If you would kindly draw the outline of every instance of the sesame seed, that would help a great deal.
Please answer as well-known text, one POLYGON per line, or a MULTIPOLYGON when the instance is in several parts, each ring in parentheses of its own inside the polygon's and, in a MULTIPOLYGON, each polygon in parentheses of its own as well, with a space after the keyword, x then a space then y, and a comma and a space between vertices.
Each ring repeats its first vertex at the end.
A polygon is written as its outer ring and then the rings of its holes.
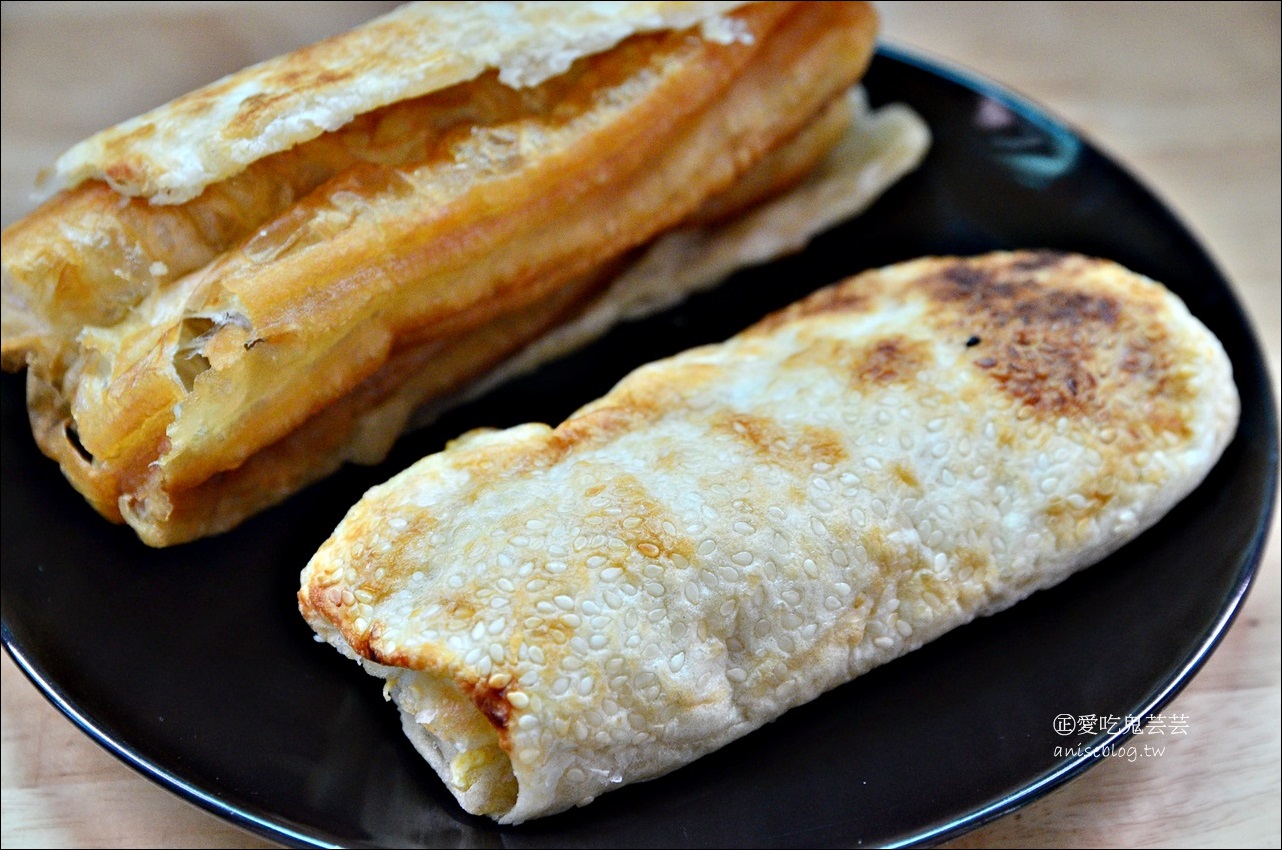
POLYGON ((509 692, 506 696, 510 704, 519 710, 528 707, 529 703, 529 697, 524 693, 520 691, 509 692))
POLYGON ((893 647, 895 642, 893 638, 886 636, 882 636, 874 639, 874 643, 877 647, 885 649, 893 647))
POLYGON ((751 565, 754 559, 752 553, 745 551, 741 551, 732 556, 732 561, 739 566, 746 566, 751 565))

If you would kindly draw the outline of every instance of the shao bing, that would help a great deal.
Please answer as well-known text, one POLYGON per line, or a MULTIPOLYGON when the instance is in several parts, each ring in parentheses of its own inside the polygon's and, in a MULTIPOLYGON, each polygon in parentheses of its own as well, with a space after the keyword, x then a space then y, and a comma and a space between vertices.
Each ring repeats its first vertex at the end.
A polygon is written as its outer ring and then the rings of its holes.
POLYGON ((1228 359, 1216 338, 1166 288, 1108 261, 1048 252, 1015 252, 968 258, 927 258, 864 273, 774 314, 734 338, 640 368, 554 429, 540 423, 468 434, 366 494, 306 566, 299 595, 302 614, 322 638, 384 680, 408 736, 465 810, 512 824, 561 811, 628 783, 657 777, 732 741, 785 712, 978 616, 993 614, 1099 560, 1151 526, 1204 479, 1235 431, 1239 406, 1228 359))

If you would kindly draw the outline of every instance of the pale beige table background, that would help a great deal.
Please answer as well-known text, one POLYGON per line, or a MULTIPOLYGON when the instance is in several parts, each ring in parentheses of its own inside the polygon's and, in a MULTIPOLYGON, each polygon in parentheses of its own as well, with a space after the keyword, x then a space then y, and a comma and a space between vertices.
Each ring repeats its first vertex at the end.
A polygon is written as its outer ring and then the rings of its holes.
MULTIPOLYGON (((1267 349, 1276 395, 1279 366, 1279 4, 915 3, 882 3, 885 37, 983 72, 1044 104, 1120 159, 1167 200, 1202 239, 1234 283, 1267 349)), ((1277 517, 1259 580, 1236 624, 1210 662, 1169 710, 1189 715, 1188 737, 1168 739, 1164 756, 1129 763, 1113 758, 1038 803, 960 839, 954 846, 1279 846, 1280 586, 1277 517)), ((0 216, 6 225, 30 207, 25 194, 36 168, 82 137, 236 68, 356 23, 389 4, 329 5, 189 3, 159 5, 5 3, 3 7, 3 192, 0 216)), ((6 657, 1 663, 3 702, 2 842, 4 847, 268 846, 152 785, 90 742, 43 700, 6 657)))

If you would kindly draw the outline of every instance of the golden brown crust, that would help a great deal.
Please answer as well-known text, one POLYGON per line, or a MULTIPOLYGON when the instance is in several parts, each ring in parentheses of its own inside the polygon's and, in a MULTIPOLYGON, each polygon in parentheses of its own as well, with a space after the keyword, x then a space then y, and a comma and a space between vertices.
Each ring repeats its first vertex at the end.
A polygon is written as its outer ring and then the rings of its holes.
POLYGON ((500 73, 505 83, 515 88, 532 86, 565 70, 572 60, 606 50, 627 36, 658 30, 681 30, 702 24, 705 36, 727 42, 741 34, 720 17, 741 4, 736 2, 676 3, 663 2, 486 4, 433 2, 409 4, 351 31, 248 68, 82 142, 58 159, 55 188, 70 188, 87 179, 106 180, 121 194, 147 197, 162 203, 181 203, 197 196, 207 186, 234 176, 250 164, 341 127, 354 117, 378 108, 455 86, 492 69, 500 73))
MULTIPOLYGON (((129 521, 151 542, 166 543, 223 528, 329 470, 350 450, 310 421, 333 424, 352 439, 358 428, 342 399, 418 368, 395 364, 401 352, 442 350, 458 339, 479 365, 511 352, 516 336, 493 333, 505 316, 561 314, 557 301, 619 256, 687 216, 787 140, 861 73, 870 55, 875 18, 861 4, 761 4, 734 14, 743 38, 724 44, 671 33, 636 37, 535 88, 515 92, 490 76, 367 116, 341 132, 268 159, 184 206, 154 209, 132 200, 111 223, 114 247, 80 267, 63 255, 77 247, 41 235, 64 231, 61 213, 87 229, 106 215, 102 187, 86 185, 5 234, 6 289, 31 307, 26 330, 6 339, 6 362, 29 361, 33 423, 42 446, 104 515, 129 521), (99 280, 138 239, 164 246, 179 222, 188 226, 195 249, 160 250, 107 293, 99 280), (248 180, 276 170, 295 176, 278 194, 249 191, 248 180), (231 198, 239 199, 238 217, 210 212, 231 198)), ((739 206, 793 178, 786 170, 749 187, 739 206)), ((431 397, 427 389, 404 392, 402 399, 431 397)), ((806 160, 822 146, 808 140, 806 160)))
POLYGON ((852 120, 852 111, 849 98, 844 93, 828 103, 819 114, 788 141, 778 146, 757 162, 747 174, 726 191, 708 199, 683 224, 687 226, 708 226, 723 223, 751 208, 763 198, 782 193, 805 178, 846 133, 852 120))

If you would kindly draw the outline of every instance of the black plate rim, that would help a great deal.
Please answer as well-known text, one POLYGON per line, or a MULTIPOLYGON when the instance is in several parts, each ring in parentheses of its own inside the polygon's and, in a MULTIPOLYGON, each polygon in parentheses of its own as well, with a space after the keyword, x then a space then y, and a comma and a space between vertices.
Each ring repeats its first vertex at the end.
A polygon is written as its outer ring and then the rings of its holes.
MULTIPOLYGON (((112 737, 75 704, 18 643, 7 620, 0 620, 0 642, 16 665, 47 701, 99 746, 144 777, 191 804, 251 834, 292 847, 331 848, 344 846, 322 830, 294 824, 265 811, 258 813, 227 802, 185 780, 112 737)), ((1155 207, 1201 253, 1231 297, 1229 306, 1249 335, 1248 346, 1260 361, 1263 348, 1226 276, 1185 223, 1146 183, 1077 130, 1029 98, 978 73, 902 46, 879 42, 876 56, 932 75, 997 101, 1034 124, 1069 134, 1097 152, 1110 165, 1153 199, 1155 207)), ((1211 655, 1237 617, 1258 573, 1278 497, 1279 479, 1278 445, 1271 446, 1267 509, 1261 513, 1235 579, 1214 622, 1175 671, 1155 684, 1140 701, 1138 716, 1159 712, 1183 690, 1211 655)), ((1096 754, 1129 738, 1134 732, 1126 729, 1098 735, 1083 746, 1083 753, 958 817, 926 825, 885 844, 889 848, 927 846, 951 840, 1039 800, 1100 762, 1096 754)), ((1270 430, 1276 434, 1277 424, 1271 385, 1263 387, 1271 403, 1263 413, 1270 430)))

